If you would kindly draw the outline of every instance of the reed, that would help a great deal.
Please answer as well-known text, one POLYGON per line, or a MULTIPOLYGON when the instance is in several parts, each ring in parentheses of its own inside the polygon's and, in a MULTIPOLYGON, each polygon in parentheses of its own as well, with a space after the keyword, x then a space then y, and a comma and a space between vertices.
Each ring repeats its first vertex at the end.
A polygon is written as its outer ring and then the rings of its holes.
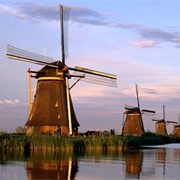
POLYGON ((4 134, 0 136, 0 151, 12 151, 16 150, 29 152, 27 151, 37 151, 35 150, 42 151, 64 151, 77 152, 79 153, 87 151, 102 151, 117 150, 140 149, 142 145, 155 145, 171 143, 178 143, 180 142, 180 138, 176 138, 168 136, 157 135, 152 133, 146 133, 140 137, 132 136, 120 136, 96 137, 66 137, 58 136, 42 135, 38 135, 28 136, 24 134, 4 134))
POLYGON ((47 150, 52 150, 50 151, 59 150, 66 150, 79 152, 87 150, 104 150, 111 149, 113 150, 118 149, 122 149, 123 145, 124 141, 125 143, 124 137, 119 136, 101 137, 70 137, 50 136, 44 136, 46 135, 39 136, 35 135, 31 136, 14 134, 5 134, 2 136, 0 136, 0 149, 3 150, 10 150, 8 151, 15 150, 23 150, 27 151, 36 150, 42 150, 40 151, 47 150))
POLYGON ((0 136, 0 149, 3 150, 15 150, 13 149, 20 150, 24 150, 24 148, 27 142, 27 138, 28 140, 27 136, 23 135, 24 136, 20 136, 16 134, 4 134, 0 136))

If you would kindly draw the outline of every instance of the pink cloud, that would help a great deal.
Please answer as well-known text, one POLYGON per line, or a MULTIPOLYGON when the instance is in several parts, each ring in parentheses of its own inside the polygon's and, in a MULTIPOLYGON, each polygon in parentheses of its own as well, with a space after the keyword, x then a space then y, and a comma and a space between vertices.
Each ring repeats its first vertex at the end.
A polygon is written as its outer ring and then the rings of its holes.
POLYGON ((137 47, 147 48, 155 46, 157 43, 157 41, 151 40, 150 41, 140 42, 134 42, 130 44, 137 47))
POLYGON ((19 104, 20 101, 17 99, 13 100, 9 100, 5 99, 6 100, 0 100, 0 104, 7 104, 11 105, 15 104, 19 104))

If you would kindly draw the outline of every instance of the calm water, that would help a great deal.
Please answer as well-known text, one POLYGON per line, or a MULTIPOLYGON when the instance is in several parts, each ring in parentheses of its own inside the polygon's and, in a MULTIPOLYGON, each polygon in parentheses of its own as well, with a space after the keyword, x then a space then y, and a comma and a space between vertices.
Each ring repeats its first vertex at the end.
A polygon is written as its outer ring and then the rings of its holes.
POLYGON ((72 179, 77 180, 88 180, 92 179, 99 180, 106 179, 104 180, 122 179, 126 179, 159 180, 163 179, 168 180, 180 180, 180 144, 172 144, 165 146, 159 146, 152 148, 148 148, 137 151, 121 152, 101 153, 97 153, 91 152, 80 155, 75 155, 64 153, 41 153, 43 152, 28 154, 16 153, 12 153, 0 154, 0 180, 6 180, 10 179, 14 180, 49 179, 53 179, 68 180, 72 179))

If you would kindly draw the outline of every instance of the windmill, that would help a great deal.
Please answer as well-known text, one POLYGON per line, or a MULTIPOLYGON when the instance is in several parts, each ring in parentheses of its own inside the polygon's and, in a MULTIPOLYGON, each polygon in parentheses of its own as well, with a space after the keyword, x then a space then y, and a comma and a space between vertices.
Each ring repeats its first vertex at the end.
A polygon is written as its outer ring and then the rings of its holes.
POLYGON ((174 127, 172 135, 175 136, 180 136, 180 114, 178 114, 178 118, 179 122, 176 126, 175 124, 174 127))
POLYGON ((155 113, 155 111, 154 111, 143 109, 141 111, 140 106, 138 91, 138 87, 136 83, 135 85, 136 89, 137 103, 137 107, 125 105, 125 109, 126 109, 124 113, 126 115, 125 120, 125 122, 123 122, 122 135, 127 135, 131 134, 136 136, 140 136, 145 132, 142 118, 142 114, 145 113, 155 113))
POLYGON ((106 73, 86 68, 76 66, 73 68, 66 65, 65 61, 67 57, 67 49, 65 41, 67 38, 67 34, 66 30, 67 26, 69 12, 69 8, 62 5, 60 5, 60 16, 61 38, 61 47, 62 61, 58 60, 56 61, 51 57, 44 56, 29 52, 10 45, 7 46, 7 57, 13 59, 31 63, 40 65, 45 66, 38 71, 30 71, 30 73, 35 74, 30 76, 38 79, 37 86, 32 108, 29 116, 25 126, 27 126, 27 134, 43 134, 54 133, 62 135, 76 135, 78 132, 78 128, 79 124, 76 117, 73 106, 70 93, 70 89, 81 79, 87 82, 103 85, 109 86, 116 87, 117 85, 116 75, 106 73), (69 79, 73 77, 77 80, 71 88, 69 85, 69 79), (73 74, 69 72, 74 72, 73 74))
POLYGON ((171 121, 165 121, 165 107, 163 104, 163 119, 152 119, 152 121, 156 121, 156 126, 155 124, 156 127, 155 128, 156 134, 164 135, 168 135, 166 126, 171 123, 177 124, 177 122, 171 121))

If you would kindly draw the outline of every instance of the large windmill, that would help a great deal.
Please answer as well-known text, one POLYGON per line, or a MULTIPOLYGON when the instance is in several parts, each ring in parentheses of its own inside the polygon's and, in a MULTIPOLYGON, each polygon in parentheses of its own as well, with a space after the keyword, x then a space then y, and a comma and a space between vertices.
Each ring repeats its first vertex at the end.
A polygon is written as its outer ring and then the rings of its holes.
POLYGON ((155 113, 155 111, 143 109, 141 111, 140 106, 138 91, 138 87, 136 83, 135 85, 136 89, 137 103, 137 107, 136 107, 125 105, 125 110, 124 114, 126 115, 125 120, 125 122, 123 122, 122 135, 131 135, 129 134, 136 136, 140 136, 145 132, 142 118, 142 114, 147 112, 148 113, 155 113))
POLYGON ((54 59, 50 57, 40 55, 23 50, 10 45, 8 45, 7 50, 7 57, 13 59, 23 61, 40 65, 45 66, 38 71, 30 71, 30 73, 35 73, 34 77, 38 79, 36 91, 32 108, 28 119, 25 125, 28 127, 27 134, 45 134, 53 132, 62 135, 70 135, 78 133, 78 128, 79 124, 76 117, 74 110, 73 105, 70 94, 69 81, 70 77, 75 77, 79 82, 79 79, 89 82, 104 85, 116 87, 117 85, 116 79, 116 75, 106 73, 85 68, 76 66, 73 68, 66 65, 65 61, 67 57, 66 49, 67 49, 65 41, 67 34, 65 26, 67 26, 68 16, 69 12, 69 8, 64 6, 60 5, 61 42, 62 60, 54 61, 54 59), (72 71, 75 73, 73 74, 69 73, 72 71))
POLYGON ((152 119, 152 121, 156 121, 156 124, 155 127, 156 125, 155 130, 156 134, 164 135, 168 135, 166 126, 171 123, 176 124, 177 124, 177 122, 171 121, 166 121, 165 118, 165 107, 163 104, 163 119, 152 119))

